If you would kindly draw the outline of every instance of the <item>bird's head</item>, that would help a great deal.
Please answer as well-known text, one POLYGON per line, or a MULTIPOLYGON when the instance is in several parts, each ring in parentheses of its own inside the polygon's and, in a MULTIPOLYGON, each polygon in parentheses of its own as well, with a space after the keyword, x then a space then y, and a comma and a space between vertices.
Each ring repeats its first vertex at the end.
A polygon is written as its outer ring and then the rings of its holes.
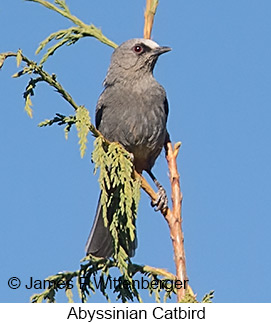
POLYGON ((154 67, 157 60, 160 55, 167 52, 171 50, 171 48, 163 46, 160 46, 155 42, 149 39, 131 39, 123 43, 118 47, 115 50, 112 55, 111 62, 105 82, 108 84, 117 79, 126 78, 136 78, 141 76, 147 73, 152 73, 154 67))

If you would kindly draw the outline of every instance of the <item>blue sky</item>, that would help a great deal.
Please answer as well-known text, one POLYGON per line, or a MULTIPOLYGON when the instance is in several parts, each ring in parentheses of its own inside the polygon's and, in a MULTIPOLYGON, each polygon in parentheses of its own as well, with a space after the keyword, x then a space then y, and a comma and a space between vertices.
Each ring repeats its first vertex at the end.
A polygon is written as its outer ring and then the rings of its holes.
MULTIPOLYGON (((152 37, 158 44, 171 46, 173 51, 160 58, 155 70, 155 77, 166 89, 170 106, 168 127, 172 140, 182 142, 178 163, 183 194, 183 222, 188 274, 191 286, 200 298, 210 290, 215 289, 215 302, 270 302, 270 248, 271 164, 270 141, 271 99, 271 5, 270 0, 233 0, 223 1, 207 0, 165 1, 161 0, 156 15, 152 37)), ((45 84, 37 85, 33 99, 34 119, 29 119, 23 109, 24 103, 21 97, 29 78, 12 79, 11 75, 17 71, 15 60, 9 58, 0 73, 0 88, 2 119, 0 130, 0 198, 0 257, 1 261, 0 278, 1 302, 28 302, 31 295, 36 292, 22 287, 16 290, 9 289, 7 282, 10 277, 18 276, 24 285, 31 276, 39 280, 63 270, 76 270, 84 254, 84 247, 95 212, 99 188, 90 160, 93 140, 90 135, 86 156, 81 160, 75 129, 66 142, 62 127, 38 128, 37 123, 51 117, 56 113, 73 114, 73 110, 61 97, 45 84)), ((93 119, 96 104, 113 50, 91 38, 86 38, 74 45, 60 49, 44 66, 48 72, 57 74, 58 79, 79 105, 84 103, 93 119)), ((16 0, 2 2, 0 9, 0 52, 15 51, 19 48, 31 59, 38 60, 34 53, 39 43, 51 33, 72 26, 64 18, 38 4, 16 0)), ((105 35, 118 44, 130 38, 142 37, 145 0, 136 1, 110 0, 68 0, 72 12, 85 22, 101 27, 105 35)), ((142 191, 137 224, 139 244, 134 262, 165 268, 174 272, 173 254, 167 226, 162 216, 152 210, 148 197, 142 191)), ((163 154, 157 160, 154 172, 169 193, 168 172, 163 154)), ((98 294, 91 301, 104 301, 98 294)), ((58 301, 67 301, 61 294, 58 301)))

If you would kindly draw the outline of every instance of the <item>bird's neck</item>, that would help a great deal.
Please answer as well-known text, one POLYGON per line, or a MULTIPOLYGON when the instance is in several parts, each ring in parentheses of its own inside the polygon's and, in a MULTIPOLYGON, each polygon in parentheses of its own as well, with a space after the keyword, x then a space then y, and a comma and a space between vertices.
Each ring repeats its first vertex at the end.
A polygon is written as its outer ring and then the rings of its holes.
POLYGON ((152 72, 142 73, 141 70, 138 74, 138 72, 132 73, 126 73, 126 71, 123 72, 118 74, 117 76, 113 74, 108 73, 104 83, 105 86, 108 86, 118 84, 121 86, 127 86, 131 87, 131 90, 139 90, 142 88, 146 88, 151 82, 155 82, 152 72))
POLYGON ((130 86, 141 86, 145 84, 147 82, 153 81, 154 80, 153 73, 153 68, 154 67, 149 64, 147 64, 138 68, 137 69, 135 65, 133 68, 126 69, 123 67, 119 65, 114 64, 113 66, 110 66, 104 82, 105 86, 109 85, 109 86, 114 84, 116 83, 120 83, 125 85, 127 84, 130 86))

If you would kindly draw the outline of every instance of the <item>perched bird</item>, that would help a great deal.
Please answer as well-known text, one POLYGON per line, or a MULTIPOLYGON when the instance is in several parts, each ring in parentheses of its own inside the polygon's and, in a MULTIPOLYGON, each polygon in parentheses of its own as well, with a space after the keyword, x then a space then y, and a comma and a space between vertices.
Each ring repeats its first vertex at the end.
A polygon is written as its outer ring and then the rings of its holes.
MULTIPOLYGON (((166 138, 168 134, 166 127, 168 112, 168 104, 165 90, 155 79, 153 75, 153 70, 159 56, 171 50, 169 47, 162 47, 152 40, 146 39, 132 39, 123 43, 113 51, 110 65, 104 83, 104 90, 99 98, 96 109, 96 127, 109 141, 121 143, 128 152, 132 153, 135 170, 139 173, 146 171, 150 176, 158 188, 158 198, 154 204, 158 210, 164 208, 167 204, 167 199, 166 192, 156 179, 151 170, 165 143, 166 138)), ((108 227, 105 227, 101 210, 101 205, 99 199, 95 220, 86 245, 86 253, 99 257, 110 257, 113 251, 112 238, 108 227)), ((129 256, 133 256, 137 244, 136 239, 127 251, 129 256)), ((112 213, 108 208, 107 213, 108 221, 112 220, 112 213)))

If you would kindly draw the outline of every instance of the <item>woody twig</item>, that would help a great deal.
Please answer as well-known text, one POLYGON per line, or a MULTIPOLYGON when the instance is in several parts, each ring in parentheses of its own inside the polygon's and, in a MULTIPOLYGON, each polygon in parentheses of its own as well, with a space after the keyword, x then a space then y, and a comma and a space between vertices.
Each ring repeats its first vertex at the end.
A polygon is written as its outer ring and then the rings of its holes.
POLYGON ((145 19, 144 32, 144 38, 149 39, 150 39, 154 18, 158 4, 159 0, 146 0, 146 7, 144 15, 145 19))
MULTIPOLYGON (((169 227, 171 240, 173 245, 175 266, 176 268, 176 280, 181 281, 184 287, 188 279, 186 269, 184 242, 184 238, 182 228, 182 195, 180 185, 180 176, 177 167, 177 157, 181 144, 182 143, 178 143, 173 146, 168 137, 167 142, 165 146, 167 163, 168 163, 170 181, 171 185, 171 190, 172 210, 167 207, 161 211, 167 222, 169 227)), ((146 0, 145 20, 144 31, 144 38, 150 38, 153 24, 154 17, 158 3, 158 0, 146 0)), ((154 202, 157 198, 157 195, 145 179, 141 176, 142 187, 149 195, 154 202)), ((177 288, 177 301, 180 302, 185 295, 185 288, 177 288)))

